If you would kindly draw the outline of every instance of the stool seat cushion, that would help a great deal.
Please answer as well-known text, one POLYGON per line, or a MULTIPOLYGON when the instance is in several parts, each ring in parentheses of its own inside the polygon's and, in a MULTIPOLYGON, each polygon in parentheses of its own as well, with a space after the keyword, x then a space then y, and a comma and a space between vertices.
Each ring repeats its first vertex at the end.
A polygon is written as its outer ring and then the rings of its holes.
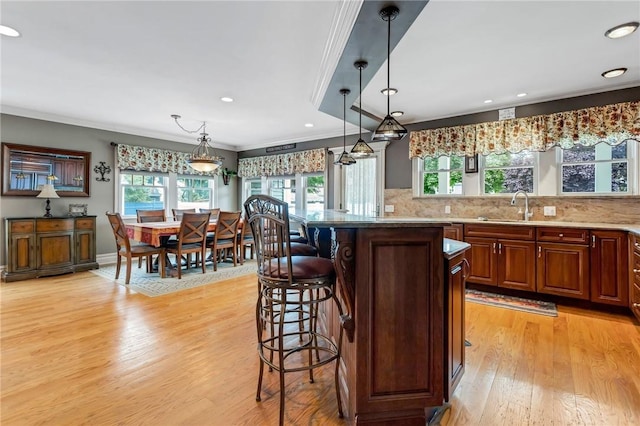
MULTIPOLYGON (((335 276, 335 271, 333 263, 330 259, 308 256, 291 256, 293 281, 299 280, 325 278, 326 279, 333 279, 335 276)), ((263 267, 261 265, 258 272, 273 278, 288 279, 287 261, 286 257, 272 259, 266 266, 266 269, 260 270, 263 267), (277 270, 279 265, 280 271, 277 270)))
POLYGON ((297 243, 291 242, 290 244, 291 256, 317 256, 318 252, 315 247, 307 244, 301 243, 297 243))
MULTIPOLYGON (((190 243, 184 244, 183 242, 182 246, 182 250, 194 249, 202 247, 200 246, 202 245, 195 243, 190 243)), ((165 247, 168 249, 175 249, 177 250, 179 243, 176 239, 175 241, 171 240, 173 241, 168 241, 165 247)))
POLYGON ((296 243, 308 244, 308 240, 305 238, 301 236, 292 236, 294 235, 290 236, 290 242, 293 243, 295 242, 296 243))

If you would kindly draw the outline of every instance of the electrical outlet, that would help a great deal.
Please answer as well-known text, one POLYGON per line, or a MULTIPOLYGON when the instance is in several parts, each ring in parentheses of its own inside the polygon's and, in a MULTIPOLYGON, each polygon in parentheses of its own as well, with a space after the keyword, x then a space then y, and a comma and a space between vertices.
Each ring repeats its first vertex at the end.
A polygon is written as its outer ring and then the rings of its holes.
POLYGON ((554 206, 544 206, 543 210, 544 216, 556 216, 556 207, 554 206))
POLYGON ((385 205, 384 207, 384 211, 387 213, 393 213, 395 210, 394 205, 385 205))
POLYGON ((447 214, 451 214, 451 206, 449 205, 445 205, 444 209, 444 213, 447 214))

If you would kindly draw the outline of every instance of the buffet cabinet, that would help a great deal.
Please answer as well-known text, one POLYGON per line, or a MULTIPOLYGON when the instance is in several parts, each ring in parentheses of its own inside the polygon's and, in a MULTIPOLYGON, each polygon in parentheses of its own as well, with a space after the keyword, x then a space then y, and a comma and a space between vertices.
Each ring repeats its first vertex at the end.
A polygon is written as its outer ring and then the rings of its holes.
POLYGON ((2 280, 8 282, 99 268, 96 258, 96 216, 82 216, 80 217, 26 218, 11 218, 5 219, 5 245, 7 257, 6 269, 2 273, 2 280))

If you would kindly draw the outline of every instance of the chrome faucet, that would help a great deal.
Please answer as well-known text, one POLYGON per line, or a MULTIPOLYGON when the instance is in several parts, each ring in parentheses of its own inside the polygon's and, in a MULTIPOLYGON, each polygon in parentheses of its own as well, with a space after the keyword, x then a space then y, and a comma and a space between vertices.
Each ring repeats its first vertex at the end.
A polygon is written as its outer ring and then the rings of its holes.
MULTIPOLYGON (((517 190, 514 194, 511 201, 511 205, 516 205, 516 198, 518 194, 523 194, 525 199, 524 221, 529 221, 529 219, 533 214, 533 213, 529 211, 529 204, 528 195, 526 191, 522 190, 517 190)), ((521 211, 520 209, 519 214, 521 211)))

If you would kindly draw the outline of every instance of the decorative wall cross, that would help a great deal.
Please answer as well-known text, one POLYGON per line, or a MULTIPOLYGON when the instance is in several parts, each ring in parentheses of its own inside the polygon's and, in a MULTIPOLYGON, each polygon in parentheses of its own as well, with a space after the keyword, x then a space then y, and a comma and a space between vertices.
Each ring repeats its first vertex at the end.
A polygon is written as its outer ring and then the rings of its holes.
POLYGON ((96 181, 109 182, 111 178, 105 178, 105 174, 109 174, 111 171, 111 167, 106 165, 104 161, 100 161, 98 165, 94 167, 94 172, 99 174, 101 175, 100 177, 96 177, 96 181))

